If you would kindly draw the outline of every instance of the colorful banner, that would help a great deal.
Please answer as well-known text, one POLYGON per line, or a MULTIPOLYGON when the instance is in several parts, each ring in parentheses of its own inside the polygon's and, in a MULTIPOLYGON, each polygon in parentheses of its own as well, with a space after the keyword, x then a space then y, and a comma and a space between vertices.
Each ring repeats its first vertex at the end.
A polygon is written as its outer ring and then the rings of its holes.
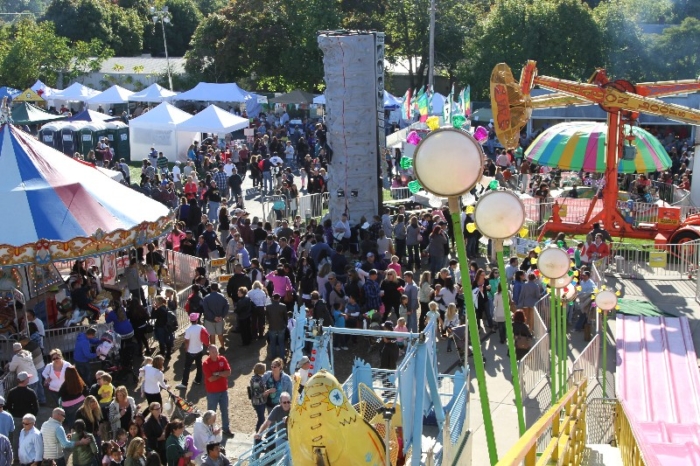
POLYGON ((454 85, 453 83, 450 93, 445 100, 443 108, 443 120, 446 124, 450 124, 451 120, 454 89, 454 85))
POLYGON ((401 109, 401 118, 408 120, 412 120, 412 104, 411 100, 412 94, 410 87, 404 95, 403 101, 401 109))
POLYGON ((470 86, 468 86, 462 90, 459 97, 459 104, 460 112, 467 117, 471 117, 471 105, 470 90, 470 86))

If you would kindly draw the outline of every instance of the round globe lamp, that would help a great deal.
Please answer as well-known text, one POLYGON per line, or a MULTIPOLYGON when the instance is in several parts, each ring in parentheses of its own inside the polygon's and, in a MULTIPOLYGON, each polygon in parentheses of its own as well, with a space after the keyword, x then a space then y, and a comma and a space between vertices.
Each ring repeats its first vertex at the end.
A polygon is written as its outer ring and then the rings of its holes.
POLYGON ((491 191, 481 197, 475 206, 474 215, 474 219, 478 230, 485 236, 494 240, 504 240, 515 236, 520 230, 525 223, 526 217, 524 205, 517 195, 509 191, 503 190, 491 191))
POLYGON ((442 197, 455 197, 465 194, 474 187, 483 174, 484 157, 482 148, 474 138, 467 132, 453 128, 442 128, 431 132, 416 147, 413 164, 414 172, 421 185, 429 192, 442 197))
POLYGON ((548 247, 541 251, 537 259, 537 266, 542 275, 550 279, 550 280, 562 277, 568 273, 570 266, 570 259, 568 253, 562 249, 555 247, 548 247))
POLYGON ((608 312, 612 310, 616 307, 618 303, 618 299, 614 291, 608 290, 602 290, 596 295, 595 302, 597 307, 603 311, 608 312))

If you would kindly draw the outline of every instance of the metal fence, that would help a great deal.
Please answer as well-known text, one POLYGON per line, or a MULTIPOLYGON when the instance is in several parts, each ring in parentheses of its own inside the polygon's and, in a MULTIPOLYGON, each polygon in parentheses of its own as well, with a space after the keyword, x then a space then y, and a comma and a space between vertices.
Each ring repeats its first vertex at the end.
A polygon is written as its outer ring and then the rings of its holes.
POLYGON ((318 218, 323 216, 324 209, 326 209, 328 205, 328 193, 317 193, 315 194, 309 194, 298 198, 298 213, 303 219, 318 218))
POLYGON ((268 435, 258 442, 250 449, 241 454, 232 464, 236 466, 284 466, 291 464, 290 457, 290 453, 286 427, 281 422, 272 426, 266 431, 268 435))
POLYGON ((178 323, 178 329, 175 335, 183 333, 188 328, 190 324, 189 320, 189 316, 185 309, 185 305, 187 301, 188 296, 190 295, 192 286, 191 285, 186 288, 182 290, 177 293, 177 299, 178 305, 176 314, 178 323))
POLYGON ((600 345, 601 337, 599 333, 597 333, 575 360, 570 371, 570 376, 573 376, 576 372, 580 373, 580 376, 588 379, 595 378, 597 379, 600 359, 600 345))
POLYGON ((395 188, 393 186, 390 190, 391 199, 396 200, 409 199, 412 195, 408 187, 399 187, 395 188))
POLYGON ((521 392, 524 397, 528 395, 541 381, 549 375, 550 369, 550 336, 546 329, 545 324, 540 317, 539 313, 535 311, 535 327, 540 328, 541 334, 537 336, 537 340, 529 351, 518 363, 519 380, 521 392))
POLYGON ((646 278, 650 277, 668 279, 692 279, 693 275, 697 275, 700 258, 700 239, 681 244, 663 245, 650 245, 623 243, 611 243, 610 248, 611 252, 610 259, 601 272, 608 274, 617 274, 626 278, 646 278))
POLYGON ((165 250, 165 256, 170 278, 174 286, 179 289, 180 288, 190 285, 194 276, 193 275, 195 268, 204 266, 204 260, 200 258, 171 250, 165 250))

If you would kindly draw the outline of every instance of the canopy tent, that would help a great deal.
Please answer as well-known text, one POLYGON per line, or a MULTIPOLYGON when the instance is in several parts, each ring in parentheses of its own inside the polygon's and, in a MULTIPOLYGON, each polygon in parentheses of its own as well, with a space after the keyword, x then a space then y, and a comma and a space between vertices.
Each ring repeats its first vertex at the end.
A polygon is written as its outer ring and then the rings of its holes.
POLYGON ((313 103, 314 99, 314 94, 307 92, 299 90, 295 90, 290 92, 268 100, 270 103, 285 104, 309 104, 313 103))
POLYGON ((242 89, 235 83, 222 83, 224 84, 202 82, 190 90, 179 94, 173 97, 172 100, 187 101, 224 102, 231 102, 242 103, 253 102, 257 103, 257 95, 242 89))
POLYGON ((0 206, 0 216, 12 220, 13 228, 4 228, 0 234, 0 259, 4 267, 31 264, 47 265, 55 261, 92 256, 140 245, 166 234, 171 226, 169 211, 166 206, 108 178, 91 167, 82 164, 43 144, 9 124, 4 124, 0 129, 0 171, 3 175, 3 182, 0 186, 0 195, 5 201, 0 206))
POLYGON ((51 121, 64 119, 65 117, 61 115, 56 115, 45 111, 27 102, 21 102, 21 103, 13 107, 11 111, 13 122, 18 125, 25 125, 42 124, 51 121))
POLYGON ((187 150, 194 140, 200 140, 200 135, 198 131, 186 131, 176 130, 177 125, 184 122, 193 116, 166 102, 164 102, 153 109, 130 121, 129 126, 130 154, 133 159, 145 158, 150 151, 151 146, 162 152, 172 161, 178 160, 183 162, 187 160, 187 150))
POLYGON ((19 102, 33 102, 41 104, 45 102, 45 99, 41 97, 38 93, 30 88, 28 88, 19 95, 12 100, 16 103, 19 102))
POLYGON ((114 85, 108 89, 88 99, 88 104, 123 104, 128 102, 128 98, 134 93, 118 85, 114 85))
MULTIPOLYGON (((385 109, 395 109, 401 106, 403 102, 403 99, 392 95, 388 91, 384 90, 384 97, 383 104, 385 109)), ((325 105, 326 103, 325 95, 323 94, 312 99, 312 103, 318 105, 325 105)), ((277 101, 274 99, 269 100, 272 102, 277 101)), ((435 106, 435 99, 434 104, 435 106)), ((442 107, 439 108, 442 109, 442 107)), ((442 112, 442 110, 439 111, 442 112)))
POLYGON ((53 100, 55 93, 59 92, 58 90, 50 87, 46 85, 41 81, 37 80, 31 88, 34 91, 45 100, 53 100))
POLYGON ((77 101, 84 102, 99 94, 100 92, 76 82, 64 90, 55 91, 49 98, 53 100, 68 101, 77 101))
POLYGON ((221 134, 236 131, 249 127, 249 120, 230 113, 214 105, 210 105, 204 110, 185 121, 177 125, 177 131, 194 132, 201 132, 221 134))
POLYGON ((20 95, 21 91, 7 86, 2 86, 4 87, 0 87, 0 100, 5 97, 9 98, 8 99, 8 100, 12 100, 19 95, 20 95))
POLYGON ((313 98, 313 104, 320 105, 325 105, 326 103, 325 94, 322 94, 313 98))
POLYGON ((119 117, 109 115, 95 111, 87 109, 74 115, 67 120, 70 121, 111 121, 119 119, 119 117))
POLYGON ((429 115, 443 115, 443 109, 446 98, 447 97, 439 93, 435 92, 432 99, 432 110, 429 115))
POLYGON ((170 100, 173 97, 177 95, 177 93, 164 88, 156 83, 154 83, 146 88, 129 96, 128 100, 132 102, 162 102, 170 100))

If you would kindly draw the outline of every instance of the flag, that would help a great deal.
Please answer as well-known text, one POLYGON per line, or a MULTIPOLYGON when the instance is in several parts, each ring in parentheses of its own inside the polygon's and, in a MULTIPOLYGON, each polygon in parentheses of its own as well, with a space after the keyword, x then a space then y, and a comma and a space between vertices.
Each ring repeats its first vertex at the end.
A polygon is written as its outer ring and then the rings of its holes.
POLYGON ((428 107, 429 103, 428 94, 425 87, 424 87, 418 92, 418 96, 416 100, 418 112, 422 117, 428 115, 428 107))
POLYGON ((471 115, 471 107, 470 90, 470 86, 468 86, 462 90, 460 94, 459 101, 459 105, 461 113, 469 118, 471 115))
POLYGON ((414 89, 413 93, 412 108, 412 116, 419 113, 418 101, 424 92, 423 88, 419 89, 414 89))
POLYGON ((411 100, 412 94, 410 87, 404 95, 403 101, 401 109, 401 113, 402 119, 411 120, 412 118, 412 104, 411 100))
POLYGON ((443 119, 444 123, 449 125, 451 121, 452 109, 453 103, 454 85, 453 83, 451 90, 449 94, 445 100, 443 110, 443 119))
POLYGON ((428 91, 428 114, 431 115, 433 114, 433 102, 434 92, 433 85, 430 85, 428 91))

